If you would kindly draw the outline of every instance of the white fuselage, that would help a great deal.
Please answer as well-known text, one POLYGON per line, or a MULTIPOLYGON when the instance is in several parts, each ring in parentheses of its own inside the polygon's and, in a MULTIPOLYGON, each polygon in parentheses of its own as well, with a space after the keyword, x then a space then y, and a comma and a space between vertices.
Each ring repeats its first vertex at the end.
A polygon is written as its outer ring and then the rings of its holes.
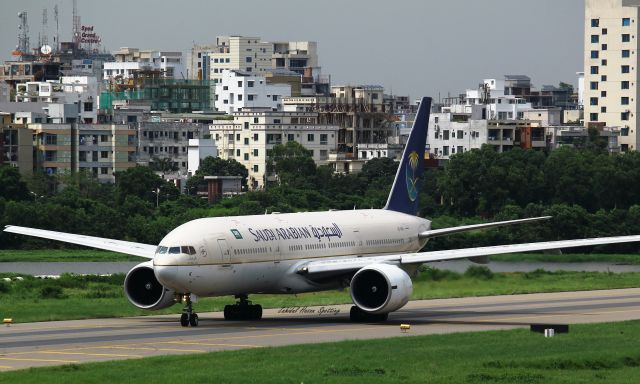
POLYGON ((163 285, 181 293, 193 293, 199 296, 212 296, 257 293, 296 293, 336 288, 341 285, 339 280, 321 282, 309 280, 296 272, 299 266, 309 260, 416 252, 424 246, 427 241, 418 239, 418 233, 430 229, 430 221, 414 216, 387 210, 354 210, 233 217, 205 218, 188 222, 176 228, 162 240, 153 261, 156 276, 163 285))

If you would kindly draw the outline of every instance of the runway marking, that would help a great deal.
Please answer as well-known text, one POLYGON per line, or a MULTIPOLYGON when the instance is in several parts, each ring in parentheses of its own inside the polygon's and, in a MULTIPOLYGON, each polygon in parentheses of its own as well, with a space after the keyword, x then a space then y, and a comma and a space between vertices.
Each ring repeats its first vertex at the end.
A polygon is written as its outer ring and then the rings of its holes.
POLYGON ((255 345, 236 344, 220 343, 208 343, 196 342, 178 341, 174 341, 172 342, 163 342, 166 344, 178 344, 183 345, 181 344, 190 345, 215 346, 227 346, 231 347, 248 348, 261 348, 265 346, 255 345))
POLYGON ((118 357, 144 357, 141 355, 115 354, 92 353, 78 352, 53 351, 32 351, 33 353, 38 354, 49 354, 72 355, 76 355, 95 356, 118 357))
POLYGON ((48 362, 67 363, 80 363, 80 361, 76 360, 61 360, 43 359, 23 358, 0 357, 0 360, 21 361, 25 361, 44 362, 48 362))
POLYGON ((94 347, 74 348, 77 349, 112 349, 135 350, 144 350, 155 351, 178 352, 191 352, 195 353, 204 352, 208 352, 208 350, 202 349, 188 349, 166 348, 161 348, 141 347, 137 347, 115 346, 98 346, 94 347))
POLYGON ((10 366, 6 366, 0 365, 0 369, 12 369, 15 367, 10 366))
MULTIPOLYGON (((632 309, 630 310, 604 311, 605 312, 589 312, 583 313, 579 312, 567 314, 557 314, 535 315, 524 316, 505 318, 498 318, 482 320, 476 320, 479 322, 491 322, 498 321, 519 320, 540 318, 553 317, 564 317, 580 315, 584 316, 589 315, 593 316, 604 315, 614 313, 621 313, 636 312, 640 311, 640 309, 632 309)), ((479 315, 483 315, 480 312, 479 315)))

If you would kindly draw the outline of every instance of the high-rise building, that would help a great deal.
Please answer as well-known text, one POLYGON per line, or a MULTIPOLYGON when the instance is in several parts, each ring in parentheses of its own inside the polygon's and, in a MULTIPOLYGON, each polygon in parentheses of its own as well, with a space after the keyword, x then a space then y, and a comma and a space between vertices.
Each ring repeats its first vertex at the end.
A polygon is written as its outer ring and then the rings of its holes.
POLYGON ((216 40, 216 47, 214 51, 209 53, 209 77, 214 83, 218 83, 222 82, 222 75, 224 70, 238 70, 259 75, 264 75, 266 70, 271 67, 271 59, 273 51, 273 47, 271 43, 264 42, 258 37, 234 36, 218 36, 216 40))
POLYGON ((609 126, 619 126, 621 134, 619 140, 621 151, 637 150, 640 134, 638 130, 638 100, 640 96, 638 85, 640 78, 637 66, 638 58, 640 26, 639 21, 640 0, 585 0, 585 25, 584 92, 585 125, 598 127, 609 126))

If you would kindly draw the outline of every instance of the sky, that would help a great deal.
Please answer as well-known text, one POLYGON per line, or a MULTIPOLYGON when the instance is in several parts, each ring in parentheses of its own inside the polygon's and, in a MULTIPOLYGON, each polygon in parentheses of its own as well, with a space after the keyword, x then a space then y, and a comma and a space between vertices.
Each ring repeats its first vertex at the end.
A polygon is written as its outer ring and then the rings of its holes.
MULTIPOLYGON (((188 52, 193 44, 212 44, 219 35, 259 36, 265 41, 317 41, 322 72, 331 76, 332 84, 369 84, 384 85, 386 92, 415 98, 423 96, 444 97, 476 88, 486 78, 502 78, 507 74, 524 74, 531 77, 534 86, 556 85, 561 81, 577 85, 576 72, 582 71, 584 0, 325 0, 317 1, 293 0, 173 0, 78 0, 78 9, 83 25, 93 25, 101 38, 105 49, 112 51, 124 46, 188 52)), ((48 7, 48 28, 49 42, 53 41, 55 26, 53 7, 58 3, 60 41, 71 41, 73 0, 3 0, 0 6, 0 60, 9 60, 17 42, 18 12, 28 11, 31 45, 36 46, 42 27, 42 10, 48 7)))

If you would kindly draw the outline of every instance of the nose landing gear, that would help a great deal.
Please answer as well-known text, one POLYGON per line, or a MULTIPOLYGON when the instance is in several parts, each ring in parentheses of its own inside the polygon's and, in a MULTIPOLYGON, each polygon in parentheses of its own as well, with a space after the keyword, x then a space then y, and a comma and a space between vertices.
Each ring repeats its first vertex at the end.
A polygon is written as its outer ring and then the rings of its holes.
POLYGON ((193 328, 198 326, 198 316, 193 310, 193 308, 190 294, 186 294, 182 296, 182 301, 186 303, 186 304, 180 319, 180 322, 183 327, 188 327, 190 324, 193 328))
POLYGON ((248 299, 248 295, 237 295, 236 297, 239 301, 233 305, 226 305, 224 309, 224 316, 225 320, 260 320, 262 317, 262 307, 257 304, 252 304, 248 299))

